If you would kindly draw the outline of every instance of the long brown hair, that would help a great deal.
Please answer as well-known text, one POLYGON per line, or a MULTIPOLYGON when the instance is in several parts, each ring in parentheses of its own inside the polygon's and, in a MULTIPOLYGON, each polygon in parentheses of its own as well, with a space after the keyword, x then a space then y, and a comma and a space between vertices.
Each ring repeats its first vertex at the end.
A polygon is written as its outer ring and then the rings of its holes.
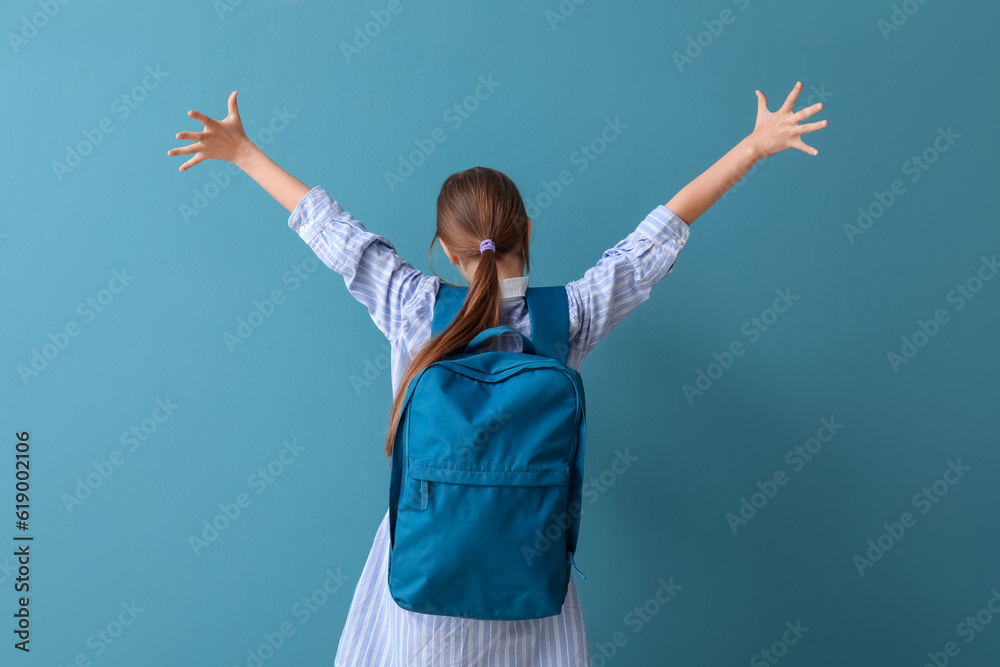
POLYGON ((435 242, 439 237, 458 258, 466 262, 479 260, 465 300, 453 321, 438 335, 427 342, 410 362, 399 384, 391 411, 385 446, 386 457, 391 457, 394 437, 407 389, 413 378, 428 365, 464 347, 480 332, 500 324, 501 302, 497 260, 512 253, 523 258, 525 270, 530 270, 527 231, 527 214, 521 195, 511 179, 498 170, 477 166, 451 175, 444 181, 437 200, 437 218, 436 233, 429 248, 429 258, 435 242), (480 254, 480 242, 487 238, 493 241, 495 250, 487 249, 480 254))

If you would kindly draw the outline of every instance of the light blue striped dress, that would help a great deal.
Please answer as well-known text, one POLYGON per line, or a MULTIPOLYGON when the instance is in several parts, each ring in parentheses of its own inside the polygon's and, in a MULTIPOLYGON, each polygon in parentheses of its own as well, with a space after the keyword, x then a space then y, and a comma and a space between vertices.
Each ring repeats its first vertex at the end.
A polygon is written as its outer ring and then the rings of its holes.
MULTIPOLYGON (((388 509, 377 531, 371 551, 357 585, 335 659, 335 667, 550 667, 582 667, 590 664, 584 618, 572 577, 563 608, 558 616, 524 621, 485 621, 420 614, 398 608, 387 589, 388 537, 388 509)), ((315 186, 298 202, 287 223, 328 267, 341 274, 350 293, 367 308, 375 324, 390 341, 393 393, 412 356, 429 338, 439 277, 422 273, 399 256, 388 238, 371 232, 327 195, 323 187, 315 186)), ((676 257, 689 236, 689 226, 662 204, 647 215, 629 235, 609 250, 579 280, 566 284, 570 322, 568 365, 578 370, 596 343, 649 296, 652 286, 672 271, 676 257)), ((531 338, 525 295, 529 277, 501 279, 502 322, 531 338)), ((514 336, 499 336, 484 349, 518 351, 520 343, 514 336)))

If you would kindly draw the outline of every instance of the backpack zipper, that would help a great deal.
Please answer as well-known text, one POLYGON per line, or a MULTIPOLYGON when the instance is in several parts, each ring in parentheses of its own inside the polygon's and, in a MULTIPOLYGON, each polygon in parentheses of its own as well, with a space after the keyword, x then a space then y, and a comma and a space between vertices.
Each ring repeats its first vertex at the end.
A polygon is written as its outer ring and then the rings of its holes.
POLYGON ((569 559, 570 563, 575 570, 581 575, 583 579, 587 578, 586 574, 577 566, 575 562, 573 553, 569 553, 569 559))

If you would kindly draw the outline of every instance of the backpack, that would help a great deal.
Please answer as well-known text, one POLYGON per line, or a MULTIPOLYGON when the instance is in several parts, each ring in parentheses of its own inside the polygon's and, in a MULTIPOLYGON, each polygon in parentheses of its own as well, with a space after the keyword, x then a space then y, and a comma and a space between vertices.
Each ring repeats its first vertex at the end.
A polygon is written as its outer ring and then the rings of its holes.
MULTIPOLYGON (((388 588, 398 607, 419 613, 487 620, 524 620, 559 615, 566 596, 578 540, 585 441, 585 397, 580 373, 565 363, 568 353, 568 302, 564 286, 526 288, 531 339, 504 325, 481 331, 465 348, 423 368, 408 386, 394 437, 390 478, 388 588), (505 333, 521 337, 522 352, 477 350, 484 342, 505 333)), ((434 310, 431 336, 435 336, 453 320, 464 301, 468 288, 440 283, 434 310)))

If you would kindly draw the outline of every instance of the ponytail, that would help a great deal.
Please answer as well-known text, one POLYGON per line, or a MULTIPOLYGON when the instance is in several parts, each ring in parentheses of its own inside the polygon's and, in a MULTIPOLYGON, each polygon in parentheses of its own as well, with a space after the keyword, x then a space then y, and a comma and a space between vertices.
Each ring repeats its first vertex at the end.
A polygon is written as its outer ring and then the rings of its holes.
POLYGON ((385 455, 391 458, 396 428, 409 384, 424 368, 454 352, 462 350, 483 330, 500 325, 501 311, 500 281, 497 266, 498 259, 512 252, 522 255, 526 271, 528 267, 527 216, 521 196, 512 181, 500 171, 483 167, 475 167, 452 175, 445 180, 437 201, 437 229, 429 250, 429 260, 436 240, 440 237, 456 255, 468 261, 479 257, 464 303, 452 322, 439 334, 423 345, 406 368, 394 397, 385 444, 385 455), (495 250, 486 245, 480 253, 480 244, 485 239, 492 239, 495 250))

